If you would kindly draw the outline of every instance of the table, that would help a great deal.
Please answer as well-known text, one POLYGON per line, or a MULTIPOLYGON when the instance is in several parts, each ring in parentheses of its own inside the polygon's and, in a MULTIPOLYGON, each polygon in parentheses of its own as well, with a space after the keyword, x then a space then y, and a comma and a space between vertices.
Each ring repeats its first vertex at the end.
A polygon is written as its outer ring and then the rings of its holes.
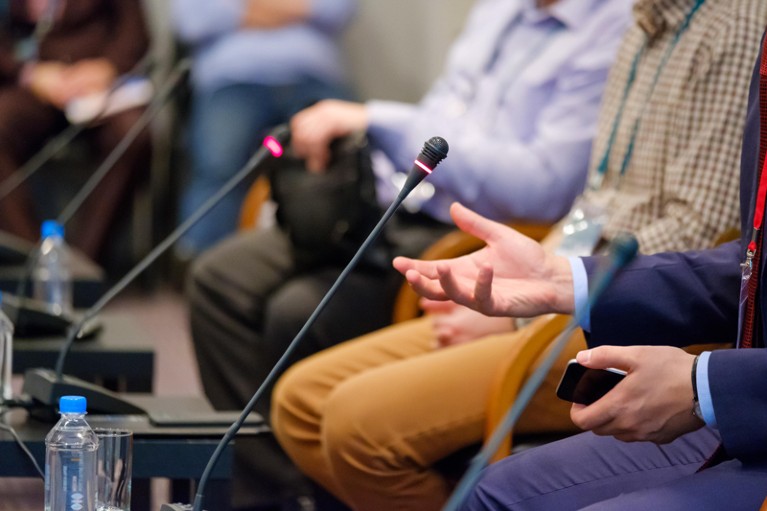
MULTIPOLYGON (((93 338, 75 341, 63 367, 66 374, 102 385, 111 390, 126 392, 152 392, 152 387, 155 359, 154 348, 146 341, 150 337, 141 328, 135 318, 125 314, 103 313, 98 316, 103 324, 101 331, 93 338)), ((48 337, 46 338, 14 339, 13 374, 20 374, 31 368, 39 367, 54 368, 64 337, 48 337)))
MULTIPOLYGON (((174 481, 172 501, 192 502, 188 491, 193 487, 188 482, 199 479, 209 459, 227 428, 223 427, 158 427, 153 425, 147 416, 136 415, 126 416, 106 416, 88 415, 87 419, 92 427, 126 428, 134 431, 133 466, 133 487, 132 511, 149 511, 148 479, 155 477, 169 478, 174 481)), ((212 472, 209 485, 206 489, 206 509, 213 511, 225 511, 229 509, 229 485, 233 456, 233 444, 230 443, 212 472)), ((5 416, 4 423, 12 425, 38 461, 43 467, 44 459, 44 437, 54 424, 32 420, 24 410, 14 410, 5 416)), ((0 431, 0 477, 37 477, 35 469, 8 432, 0 431)), ((163 397, 139 395, 131 395, 126 398, 147 410, 168 411, 178 410, 187 413, 192 410, 205 414, 212 414, 212 408, 203 397, 163 397)), ((267 432, 268 428, 259 417, 251 415, 247 426, 242 428, 239 435, 255 435, 267 432)))
MULTIPOLYGON (((74 306, 78 308, 87 308, 94 304, 103 294, 107 288, 103 269, 74 247, 70 247, 73 284, 73 296, 74 306)), ((0 233, 0 291, 16 294, 19 282, 23 278, 29 279, 29 271, 26 267, 26 260, 3 261, 3 248, 9 244, 14 245, 8 239, 8 233, 0 233)), ((16 239, 16 245, 22 252, 27 254, 36 249, 36 245, 23 241, 20 245, 16 239)), ((31 294, 31 286, 28 282, 26 296, 31 294)))

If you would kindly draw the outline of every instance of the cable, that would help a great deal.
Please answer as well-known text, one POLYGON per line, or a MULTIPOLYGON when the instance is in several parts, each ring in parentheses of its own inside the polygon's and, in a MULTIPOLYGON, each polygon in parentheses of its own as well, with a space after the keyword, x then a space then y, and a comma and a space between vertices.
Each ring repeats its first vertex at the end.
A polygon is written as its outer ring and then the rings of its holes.
MULTIPOLYGON (((45 480, 45 475, 34 456, 12 426, 6 424, 0 423, 0 430, 4 430, 11 434, 19 447, 28 458, 36 470, 41 479, 45 480)), ((0 418, 2 418, 8 410, 4 410, 0 412, 0 418)))

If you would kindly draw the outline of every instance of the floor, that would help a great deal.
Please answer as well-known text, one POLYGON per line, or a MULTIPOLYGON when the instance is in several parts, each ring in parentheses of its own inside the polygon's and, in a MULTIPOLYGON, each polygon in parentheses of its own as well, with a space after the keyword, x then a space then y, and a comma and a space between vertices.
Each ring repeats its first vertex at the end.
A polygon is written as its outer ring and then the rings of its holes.
MULTIPOLYGON (((135 291, 126 293, 126 296, 116 298, 114 302, 108 306, 108 310, 118 311, 128 313, 140 319, 143 325, 158 341, 155 346, 156 352, 154 392, 160 395, 201 395, 202 391, 194 360, 194 356, 187 325, 187 313, 183 299, 177 292, 169 289, 162 289, 150 293, 135 291)), ((24 479, 0 478, 0 511, 40 511, 43 507, 43 485, 40 479, 24 479)), ((166 501, 167 483, 161 480, 153 482, 153 501, 152 509, 159 509, 161 501, 166 501)))

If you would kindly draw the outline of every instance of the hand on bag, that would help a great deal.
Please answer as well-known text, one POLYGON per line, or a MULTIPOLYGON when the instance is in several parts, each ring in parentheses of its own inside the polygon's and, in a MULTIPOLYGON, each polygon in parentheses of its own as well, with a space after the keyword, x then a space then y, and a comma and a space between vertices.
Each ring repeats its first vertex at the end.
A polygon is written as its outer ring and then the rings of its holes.
POLYGON ((291 120, 291 144, 298 157, 306 159, 307 168, 311 171, 320 172, 326 169, 330 158, 330 144, 334 139, 345 136, 357 131, 366 129, 368 123, 367 108, 362 104, 337 100, 324 100, 297 113, 291 120))
POLYGON ((628 372, 627 376, 602 398, 588 406, 576 404, 571 407, 571 417, 575 425, 585 430, 590 430, 599 435, 609 435, 623 441, 650 441, 661 444, 670 442, 682 435, 700 428, 704 423, 692 414, 693 398, 691 372, 694 356, 678 348, 663 346, 634 346, 628 347, 602 346, 578 353, 577 359, 580 364, 592 368, 616 368, 628 372))
POLYGON ((530 317, 551 312, 572 313, 574 308, 572 275, 568 259, 547 252, 535 241, 502 224, 487 219, 454 202, 451 208, 451 216, 460 229, 483 240, 487 246, 471 254, 453 259, 428 261, 399 257, 394 260, 394 267, 404 275, 411 286, 421 295, 432 300, 451 300, 489 316, 530 317))

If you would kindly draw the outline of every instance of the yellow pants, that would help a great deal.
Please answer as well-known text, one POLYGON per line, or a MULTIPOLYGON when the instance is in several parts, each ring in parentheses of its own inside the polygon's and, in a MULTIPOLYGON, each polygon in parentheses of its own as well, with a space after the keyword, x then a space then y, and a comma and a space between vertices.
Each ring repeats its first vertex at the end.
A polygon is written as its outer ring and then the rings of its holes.
MULTIPOLYGON (((288 454, 303 471, 355 510, 410 510, 427 511, 440 509, 451 492, 450 483, 432 465, 448 455, 482 440, 488 395, 498 368, 534 329, 524 328, 517 332, 492 336, 470 343, 442 349, 434 349, 434 335, 428 317, 391 326, 316 354, 294 365, 279 381, 273 395, 271 420, 275 435, 288 454)), ((580 330, 572 339, 515 429, 516 433, 576 431, 569 418, 569 404, 557 399, 554 393, 566 361, 586 345, 580 330)))

